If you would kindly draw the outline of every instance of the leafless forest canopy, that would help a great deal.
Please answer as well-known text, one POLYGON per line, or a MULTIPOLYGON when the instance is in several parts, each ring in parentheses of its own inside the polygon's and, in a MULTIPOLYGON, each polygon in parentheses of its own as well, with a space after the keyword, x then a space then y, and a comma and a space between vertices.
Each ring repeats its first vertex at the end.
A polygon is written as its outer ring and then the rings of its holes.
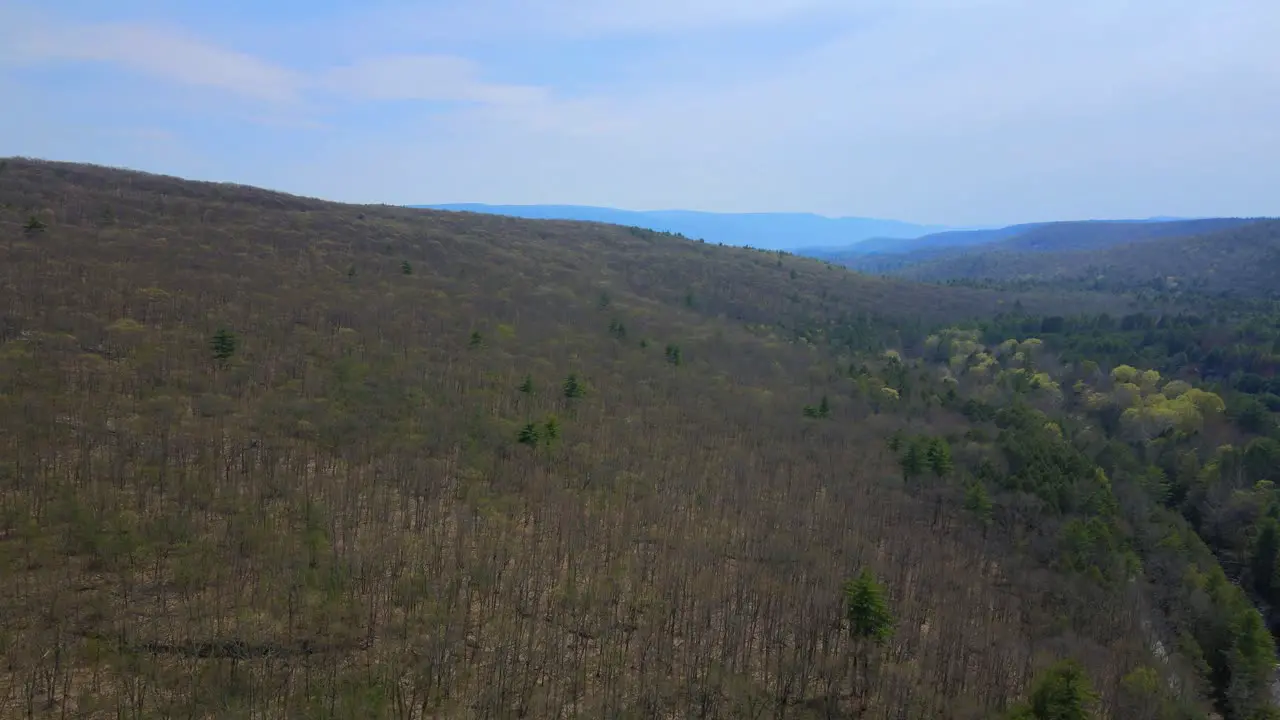
MULTIPOLYGON (((1201 718, 1215 705, 1211 660, 1186 655, 1177 618, 1152 585, 1179 585, 1144 567, 1113 583, 1054 564, 1058 522, 1034 505, 999 504, 991 522, 978 522, 961 438, 999 432, 962 411, 924 360, 930 331, 1011 311, 1062 314, 1062 294, 921 285, 870 277, 793 255, 717 246, 639 229, 322 202, 259 190, 78 165, 9 158, 0 174, 0 717, 305 718, 993 718, 1016 710, 1038 675, 1060 659, 1076 660, 1098 695, 1089 708, 1096 718, 1201 718), (882 643, 852 630, 846 583, 865 569, 884 587, 893 630, 882 643), (952 437, 956 468, 912 474, 892 437, 952 437)), ((1070 312, 1130 312, 1119 295, 1072 294, 1070 312)))

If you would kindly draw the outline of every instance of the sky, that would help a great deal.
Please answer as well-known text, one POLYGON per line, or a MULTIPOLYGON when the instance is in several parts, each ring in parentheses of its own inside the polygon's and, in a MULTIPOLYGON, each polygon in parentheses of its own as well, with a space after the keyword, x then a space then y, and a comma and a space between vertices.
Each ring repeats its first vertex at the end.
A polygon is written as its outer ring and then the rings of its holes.
POLYGON ((461 202, 585 204, 635 209, 677 208, 732 212, 781 211, 891 218, 930 224, 979 225, 1061 219, 1280 214, 1280 2, 1271 0, 224 0, 218 2, 163 0, 5 0, 0 3, 0 153, 120 166, 205 180, 232 181, 343 201, 404 204, 461 202))

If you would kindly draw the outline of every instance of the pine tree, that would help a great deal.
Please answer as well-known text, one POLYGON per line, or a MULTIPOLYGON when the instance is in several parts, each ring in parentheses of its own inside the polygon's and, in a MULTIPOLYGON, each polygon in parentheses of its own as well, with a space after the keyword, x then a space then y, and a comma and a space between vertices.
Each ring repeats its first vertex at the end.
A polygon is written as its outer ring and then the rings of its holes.
POLYGON ((975 480, 970 483, 966 489, 964 501, 964 508, 975 515, 984 529, 989 526, 992 518, 992 502, 983 483, 975 480))
POLYGON ((910 480, 922 474, 926 465, 925 453, 921 451, 920 446, 918 442, 908 442, 906 448, 906 450, 900 460, 904 480, 910 480))
POLYGON ((238 345, 236 335, 226 328, 219 328, 213 336, 210 342, 210 346, 215 360, 220 363, 224 363, 228 360, 235 354, 238 345))
POLYGON ((480 347, 483 343, 483 337, 479 331, 473 331, 470 336, 468 346, 473 349, 480 347))
POLYGON ((1009 720, 1089 720, 1092 708, 1098 697, 1082 667, 1074 661, 1068 660, 1057 663, 1040 676, 1034 684, 1029 701, 1017 707, 1006 716, 1009 720))
POLYGON ((565 398, 570 399, 582 398, 585 393, 585 389, 575 374, 570 374, 564 382, 562 387, 565 398))
POLYGON ((830 417, 830 413, 831 411, 829 402, 827 396, 824 395, 821 399, 820 403, 817 409, 817 417, 825 419, 830 417))
POLYGON ((553 415, 547 418, 544 424, 543 436, 548 447, 554 444, 560 437, 560 426, 556 417, 553 415))
POLYGON ((539 444, 540 436, 537 426, 533 423, 527 423, 520 431, 517 439, 519 443, 531 447, 535 447, 539 444))
POLYGON ((1274 518, 1266 517, 1259 524, 1260 528, 1251 560, 1251 567, 1254 585, 1258 593, 1269 602, 1273 602, 1274 580, 1276 573, 1277 557, 1280 552, 1280 526, 1274 518))
POLYGON ((674 344, 668 344, 666 347, 665 355, 667 362, 675 366, 680 366, 682 359, 682 355, 680 347, 674 344))
POLYGON ((935 437, 930 444, 926 453, 927 464, 934 474, 940 479, 951 473, 954 467, 950 448, 945 439, 935 437))
POLYGON ((863 568, 855 578, 846 582, 844 587, 845 607, 845 618, 847 622, 847 630, 852 637, 882 645, 893 633, 893 618, 888 606, 887 593, 883 585, 867 570, 863 568))
POLYGON ((413 271, 411 264, 406 260, 401 262, 401 270, 404 275, 412 275, 413 271))
POLYGON ((518 387, 518 391, 526 395, 533 395, 535 388, 534 382, 531 375, 527 374, 522 382, 518 387))
POLYGON ((901 431, 895 431, 889 438, 887 443, 888 447, 892 452, 897 453, 901 450, 904 441, 901 431))

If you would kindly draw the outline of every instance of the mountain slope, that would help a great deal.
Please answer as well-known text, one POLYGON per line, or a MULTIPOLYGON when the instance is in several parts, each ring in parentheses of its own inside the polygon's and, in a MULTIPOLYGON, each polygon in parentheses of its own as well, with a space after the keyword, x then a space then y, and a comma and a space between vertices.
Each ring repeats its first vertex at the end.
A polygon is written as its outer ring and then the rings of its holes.
MULTIPOLYGON (((619 227, 328 203, 263 191, 77 165, 10 160, 0 170, 0 522, 1 716, 554 717, 993 717, 1023 695, 1046 658, 1069 656, 1083 661, 1117 717, 1126 717, 1123 678, 1156 661, 1191 709, 1203 704, 1177 651, 1154 661, 1152 639, 1172 640, 1152 614, 1144 576, 1113 592, 1024 552, 1054 547, 1058 515, 1039 525, 1040 502, 1015 483, 989 526, 974 522, 961 476, 936 459, 936 481, 903 472, 893 441, 904 430, 954 438, 957 465, 979 457, 991 427, 969 422, 934 369, 898 357, 930 345, 925 325, 986 317, 1008 307, 1124 311, 1120 299, 1090 294, 1007 294, 869 278, 802 258, 705 244, 619 227), (860 630, 851 586, 881 598, 894 619, 882 646, 860 630), (864 570, 879 584, 845 585, 864 570)), ((1053 444, 1046 453, 1071 468, 1066 483, 1092 490, 1093 473, 1053 444)))
POLYGON ((586 206, 540 205, 519 206, 507 205, 456 204, 415 207, 503 215, 522 218, 578 220, 607 223, 681 234, 687 237, 725 244, 776 250, 791 250, 800 247, 848 244, 873 237, 915 237, 941 229, 935 226, 925 226, 891 220, 846 217, 833 218, 801 213, 716 213, 679 210, 657 211, 632 211, 586 206))
POLYGON ((1280 221, 1261 221, 1195 236, 1150 240, 1087 252, 1021 253, 1005 251, 980 253, 961 257, 935 259, 900 271, 900 275, 920 280, 970 279, 1004 281, 1017 280, 1082 283, 1101 289, 1121 290, 1148 286, 1242 296, 1275 297, 1280 291, 1275 279, 1280 276, 1280 221))
POLYGON ((896 245, 890 242, 866 243, 839 251, 818 251, 811 255, 867 272, 886 273, 909 273, 908 268, 930 262, 954 262, 962 266, 973 254, 996 253, 1032 253, 1097 251, 1126 244, 1165 238, 1184 237, 1249 225, 1258 219, 1229 218, 1169 221, 1110 221, 1058 222, 1013 226, 993 231, 959 232, 925 236, 896 245))

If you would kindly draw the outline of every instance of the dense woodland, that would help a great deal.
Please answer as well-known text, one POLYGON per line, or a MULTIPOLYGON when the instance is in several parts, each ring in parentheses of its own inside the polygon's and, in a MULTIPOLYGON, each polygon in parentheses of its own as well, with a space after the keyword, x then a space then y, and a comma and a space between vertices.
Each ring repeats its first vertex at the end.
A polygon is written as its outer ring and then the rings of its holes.
POLYGON ((1210 220, 1139 224, 1065 223, 1040 226, 1010 238, 974 247, 924 247, 906 252, 874 254, 851 253, 835 254, 826 259, 861 271, 929 282, 953 282, 1002 289, 1050 288, 1128 293, 1139 290, 1150 296, 1186 295, 1196 298, 1203 295, 1245 298, 1280 298, 1280 221, 1263 219, 1214 219, 1210 220))
POLYGON ((1278 309, 1266 303, 1027 288, 948 287, 877 278, 792 255, 718 246, 632 228, 330 203, 257 190, 79 165, 10 159, 0 165, 0 717, 453 717, 958 718, 1271 719, 1280 572, 1278 309))

